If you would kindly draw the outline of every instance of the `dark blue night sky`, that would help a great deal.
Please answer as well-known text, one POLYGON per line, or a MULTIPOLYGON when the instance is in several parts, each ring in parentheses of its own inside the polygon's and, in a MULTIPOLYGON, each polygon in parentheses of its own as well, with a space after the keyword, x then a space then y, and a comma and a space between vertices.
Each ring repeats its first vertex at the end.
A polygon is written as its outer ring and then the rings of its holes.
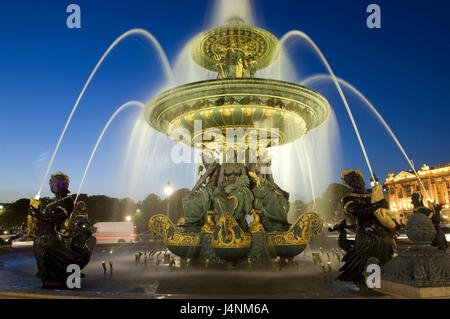
MULTIPOLYGON (((10 201, 35 195, 51 154, 72 107, 91 71, 107 47, 123 32, 138 27, 150 31, 160 42, 172 64, 186 42, 194 35, 209 28, 213 1, 193 1, 81 0, 15 0, 0 2, 0 201, 10 201), (81 6, 81 29, 67 29, 66 24, 66 8, 71 2, 81 6)), ((278 37, 293 29, 303 30, 319 45, 337 75, 356 86, 377 108, 396 134, 417 167, 425 163, 431 166, 450 162, 450 58, 450 2, 446 0, 418 1, 396 0, 370 0, 260 1, 251 2, 257 25, 270 31, 278 37), (381 29, 366 28, 366 8, 371 2, 381 6, 381 29)), ((52 170, 63 170, 72 177, 73 189, 77 187, 91 149, 108 118, 118 106, 129 100, 147 101, 163 82, 163 74, 154 49, 141 38, 134 37, 124 41, 112 52, 91 83, 70 126, 52 170)), ((114 173, 119 169, 132 121, 138 114, 134 109, 114 122, 93 165, 84 191, 91 194, 121 195, 115 192, 119 185, 114 173)), ((349 95, 348 99, 360 128, 376 175, 383 181, 389 171, 398 172, 409 169, 406 161, 377 120, 358 100, 349 95)), ((343 106, 330 86, 330 99, 338 119, 343 166, 361 169, 369 175, 355 136, 343 106)), ((301 52, 306 46, 299 46, 299 52, 293 56, 302 57, 308 73, 325 73, 325 69, 310 51, 301 52)), ((147 193, 158 191, 159 185, 147 193)), ((186 181, 185 186, 189 186, 193 181, 186 181)))

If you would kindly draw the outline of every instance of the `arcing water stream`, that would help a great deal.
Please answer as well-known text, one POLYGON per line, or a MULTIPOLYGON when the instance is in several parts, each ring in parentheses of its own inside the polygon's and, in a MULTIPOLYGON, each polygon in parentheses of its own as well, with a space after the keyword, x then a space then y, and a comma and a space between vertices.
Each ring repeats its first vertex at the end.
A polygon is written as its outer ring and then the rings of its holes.
MULTIPOLYGON (((394 133, 381 115, 369 100, 357 89, 352 85, 343 79, 339 78, 336 78, 339 83, 343 85, 353 93, 359 97, 370 109, 377 117, 391 136, 394 141, 395 142, 405 158, 412 169, 418 180, 428 199, 430 198, 426 189, 423 184, 423 183, 414 166, 394 133)), ((303 80, 300 84, 305 85, 317 81, 334 80, 330 75, 321 74, 317 75, 314 75, 303 80)))
POLYGON ((99 145, 104 135, 112 121, 114 120, 116 116, 122 112, 122 111, 131 106, 137 106, 143 109, 145 108, 145 104, 141 102, 137 101, 130 101, 125 103, 116 110, 110 118, 101 133, 94 147, 82 177, 76 196, 75 201, 75 205, 77 201, 86 177, 88 171, 94 156, 99 145))
POLYGON ((43 178, 39 189, 35 198, 39 200, 42 190, 43 186, 47 178, 49 172, 52 166, 54 159, 59 148, 62 140, 74 114, 82 97, 83 97, 85 91, 98 69, 110 52, 116 45, 124 39, 130 36, 135 35, 143 35, 147 39, 156 47, 159 57, 162 62, 164 70, 169 82, 173 81, 173 74, 169 63, 166 54, 157 40, 152 34, 147 31, 143 29, 131 29, 118 37, 108 48, 97 63, 90 75, 83 88, 74 105, 66 123, 60 136, 45 173, 43 178))
MULTIPOLYGON (((281 175, 285 174, 281 179, 282 186, 288 189, 300 189, 311 188, 312 199, 315 205, 316 192, 325 179, 329 177, 332 164, 330 149, 331 141, 335 144, 338 133, 335 129, 335 120, 334 113, 329 119, 314 131, 309 133, 301 140, 282 148, 288 152, 278 156, 281 175), (292 178, 293 172, 285 166, 299 167, 303 170, 299 178, 292 178), (297 156, 298 161, 293 160, 297 156), (299 182, 303 184, 298 187, 299 182)), ((288 39, 296 37, 307 42, 314 50, 330 75, 314 75, 302 81, 301 84, 327 79, 333 82, 344 104, 356 135, 372 178, 374 174, 362 139, 351 110, 341 87, 343 85, 361 98, 377 116, 390 134, 412 168, 427 196, 428 194, 423 186, 422 182, 403 148, 390 128, 372 104, 355 88, 343 80, 336 77, 326 58, 313 40, 304 32, 297 30, 288 31, 280 40, 278 49, 282 51, 280 57, 271 69, 257 72, 257 76, 265 78, 275 78, 288 81, 297 75, 292 63, 284 50, 283 46, 288 39)), ((100 66, 113 48, 122 40, 133 35, 142 35, 156 48, 167 79, 166 87, 208 79, 216 75, 210 71, 206 71, 198 66, 190 57, 191 48, 189 42, 180 53, 172 71, 166 55, 156 38, 150 33, 142 29, 132 29, 119 36, 107 49, 94 68, 77 99, 61 134, 48 166, 36 197, 39 198, 44 184, 62 140, 81 99, 90 82, 100 66)), ((143 118, 139 117, 133 130, 125 159, 126 163, 132 167, 133 171, 127 177, 132 186, 138 178, 144 180, 143 173, 147 171, 147 165, 163 165, 162 154, 164 150, 159 147, 171 147, 165 142, 166 137, 148 127, 143 118), (157 143, 158 146, 149 147, 150 143, 157 143)), ((215 23, 227 20, 230 16, 239 15, 248 23, 252 21, 250 6, 248 1, 226 0, 216 2, 215 23)), ((143 103, 135 101, 130 101, 121 106, 111 117, 99 137, 84 172, 77 194, 76 201, 79 195, 92 160, 101 141, 112 120, 124 109, 133 105, 144 107, 143 103)), ((194 166, 192 166, 192 175, 196 176, 194 166)), ((274 166, 277 166, 277 160, 274 156, 274 166)))
POLYGON ((296 36, 306 40, 314 49, 327 69, 341 97, 353 126, 366 161, 369 170, 373 180, 375 180, 372 168, 365 148, 364 144, 362 140, 357 126, 347 101, 338 82, 334 73, 325 57, 321 51, 312 39, 308 35, 301 31, 297 30, 291 30, 284 35, 281 39, 279 45, 280 49, 282 48, 283 44, 288 38, 296 36))

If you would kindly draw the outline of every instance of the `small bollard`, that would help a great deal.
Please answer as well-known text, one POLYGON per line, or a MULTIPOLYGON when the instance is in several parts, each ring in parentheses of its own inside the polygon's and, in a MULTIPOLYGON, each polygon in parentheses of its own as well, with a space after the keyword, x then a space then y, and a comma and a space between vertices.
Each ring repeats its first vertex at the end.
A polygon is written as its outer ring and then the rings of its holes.
POLYGON ((153 255, 155 251, 153 250, 151 251, 150 251, 149 255, 149 259, 152 260, 153 260, 153 255))
POLYGON ((336 251, 336 255, 339 265, 341 265, 342 259, 342 254, 338 251, 336 251))
POLYGON ((322 263, 320 263, 320 265, 322 269, 324 276, 325 281, 328 281, 328 278, 326 268, 324 264, 322 263))
POLYGON ((320 256, 320 253, 312 253, 312 258, 315 266, 317 263, 321 264, 322 262, 322 260, 320 256))
POLYGON ((138 253, 136 253, 135 256, 135 263, 137 266, 138 262, 138 253))
POLYGON ((208 257, 205 261, 205 269, 208 270, 210 260, 209 259, 208 257))
POLYGON ((113 274, 113 264, 111 260, 109 261, 110 271, 110 278, 112 278, 113 274))
POLYGON ((158 268, 161 262, 161 258, 160 260, 157 256, 156 258, 155 267, 155 271, 158 271, 158 268))
POLYGON ((275 270, 278 271, 280 271, 281 267, 281 259, 278 255, 278 257, 276 257, 274 267, 275 265, 275 270))
POLYGON ((148 259, 147 254, 148 253, 144 253, 144 260, 145 268, 147 268, 147 257, 148 259))
POLYGON ((162 263, 166 264, 169 264, 170 262, 170 258, 171 256, 169 252, 165 252, 167 253, 164 253, 164 262, 162 263))
POLYGON ((169 265, 169 268, 174 269, 176 268, 176 263, 174 258, 171 258, 169 265))
POLYGON ((189 258, 187 258, 186 263, 186 271, 189 272, 189 268, 191 259, 189 258))
POLYGON ((252 261, 251 257, 248 257, 247 264, 248 262, 248 270, 251 271, 252 269, 252 261))
POLYGON ((327 263, 328 267, 328 276, 330 281, 332 281, 332 264, 329 260, 327 263))
POLYGON ((107 270, 105 261, 103 261, 101 262, 104 274, 104 277, 106 280, 107 270))

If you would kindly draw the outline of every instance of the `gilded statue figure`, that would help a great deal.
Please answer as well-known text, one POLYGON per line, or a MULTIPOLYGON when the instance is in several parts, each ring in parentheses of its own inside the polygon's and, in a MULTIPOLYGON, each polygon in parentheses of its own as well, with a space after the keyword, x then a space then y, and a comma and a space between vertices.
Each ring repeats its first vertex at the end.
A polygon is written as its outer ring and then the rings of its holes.
POLYGON ((30 203, 29 214, 36 222, 34 226, 34 238, 33 249, 37 264, 38 271, 36 275, 41 279, 43 288, 67 288, 66 281, 68 275, 67 270, 67 266, 71 264, 77 264, 81 269, 88 263, 95 244, 95 239, 92 235, 93 230, 86 214, 80 214, 72 215, 74 208, 74 202, 68 189, 70 183, 68 176, 60 172, 51 176, 50 181, 50 188, 55 197, 48 202, 35 199, 30 199, 30 203))
MULTIPOLYGON (((393 219, 387 221, 385 216, 379 213, 383 209, 388 209, 388 203, 384 198, 374 202, 371 195, 366 189, 364 179, 364 175, 357 169, 343 170, 341 178, 344 184, 349 185, 352 189, 351 193, 343 197, 341 201, 344 208, 344 212, 349 216, 348 220, 354 220, 356 223, 356 237, 353 245, 346 245, 349 243, 340 237, 340 242, 345 244, 342 248, 347 251, 342 260, 345 264, 339 269, 341 273, 337 279, 344 281, 352 281, 360 288, 365 289, 364 273, 367 267, 368 262, 371 257, 376 258, 380 267, 393 258, 394 250, 394 244, 392 240, 392 232, 400 227, 393 219), (390 229, 392 224, 395 229, 390 229)), ((336 229, 343 231, 347 228, 342 222, 336 229)))
POLYGON ((223 56, 217 54, 215 57, 219 71, 218 76, 219 79, 226 78, 233 78, 254 77, 256 70, 256 60, 252 57, 246 54, 242 51, 238 49, 234 48, 228 48, 223 56))

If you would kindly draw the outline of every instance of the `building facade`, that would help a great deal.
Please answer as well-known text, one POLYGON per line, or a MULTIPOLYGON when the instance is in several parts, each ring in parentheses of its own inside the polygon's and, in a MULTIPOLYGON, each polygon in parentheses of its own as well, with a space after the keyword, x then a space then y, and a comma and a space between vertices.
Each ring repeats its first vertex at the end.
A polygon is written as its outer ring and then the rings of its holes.
POLYGON ((422 186, 413 171, 403 171, 396 175, 393 172, 389 173, 384 185, 389 206, 393 217, 401 224, 406 224, 407 219, 409 214, 412 213, 413 207, 411 200, 412 193, 419 191, 422 193, 425 205, 428 197, 433 202, 444 205, 441 213, 443 223, 450 223, 450 201, 449 197, 450 189, 450 163, 446 164, 430 167, 424 164, 417 172, 422 182, 422 186), (426 192, 422 189, 425 188, 426 192))

